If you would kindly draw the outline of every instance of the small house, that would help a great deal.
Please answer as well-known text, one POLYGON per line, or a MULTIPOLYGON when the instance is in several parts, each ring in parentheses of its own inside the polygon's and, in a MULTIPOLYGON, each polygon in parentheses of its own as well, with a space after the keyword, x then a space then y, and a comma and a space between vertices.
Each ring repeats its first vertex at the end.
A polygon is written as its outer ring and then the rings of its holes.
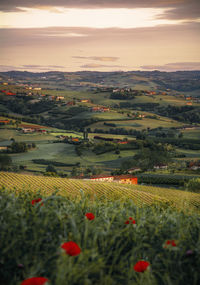
POLYGON ((138 178, 133 176, 129 174, 125 175, 121 175, 117 176, 114 177, 114 182, 116 182, 126 184, 133 184, 137 185, 138 183, 138 178))
POLYGON ((92 176, 90 179, 90 180, 95 181, 108 182, 112 182, 114 180, 114 176, 92 176))

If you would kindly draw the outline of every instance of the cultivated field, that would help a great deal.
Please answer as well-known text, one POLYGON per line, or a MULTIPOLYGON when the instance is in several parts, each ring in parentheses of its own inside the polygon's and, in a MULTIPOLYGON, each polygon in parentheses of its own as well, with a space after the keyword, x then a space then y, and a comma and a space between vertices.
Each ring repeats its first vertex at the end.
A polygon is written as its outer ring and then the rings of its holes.
POLYGON ((57 190, 59 195, 70 197, 81 197, 80 189, 85 193, 90 194, 94 200, 95 196, 105 198, 109 200, 124 199, 130 199, 139 205, 147 204, 162 203, 176 207, 179 209, 189 211, 198 211, 200 207, 200 194, 172 189, 139 185, 131 185, 115 183, 101 182, 95 182, 87 180, 78 179, 56 178, 13 173, 1 172, 0 175, 0 186, 4 186, 8 189, 15 189, 20 192, 23 189, 29 189, 32 191, 40 190, 42 194, 46 196, 50 195, 57 190))

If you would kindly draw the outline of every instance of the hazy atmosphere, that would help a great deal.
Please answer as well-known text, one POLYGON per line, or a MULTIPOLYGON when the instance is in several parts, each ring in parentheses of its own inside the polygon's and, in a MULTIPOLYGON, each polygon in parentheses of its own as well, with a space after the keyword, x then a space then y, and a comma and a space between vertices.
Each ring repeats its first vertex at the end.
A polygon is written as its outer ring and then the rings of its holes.
POLYGON ((64 0, 54 1, 50 0, 18 1, 4 1, 0 2, 0 36, 1 40, 0 53, 0 71, 19 70, 25 70, 38 72, 55 70, 64 71, 75 71, 92 70, 107 71, 120 70, 124 71, 133 70, 152 70, 157 69, 163 71, 190 70, 200 70, 200 57, 199 53, 200 41, 199 33, 200 21, 200 7, 199 0, 171 0, 167 1, 157 0, 125 0, 121 1, 85 0, 81 1, 64 0))

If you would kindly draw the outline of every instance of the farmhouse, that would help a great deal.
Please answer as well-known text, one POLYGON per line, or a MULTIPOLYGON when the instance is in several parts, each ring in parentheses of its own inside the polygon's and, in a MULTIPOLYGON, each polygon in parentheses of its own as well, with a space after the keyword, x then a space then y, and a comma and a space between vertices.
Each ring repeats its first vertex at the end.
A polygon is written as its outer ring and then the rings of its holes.
POLYGON ((116 182, 126 184, 136 184, 134 185, 138 184, 138 178, 136 177, 131 176, 133 175, 128 174, 127 175, 123 175, 115 176, 114 178, 114 182, 116 182))
POLYGON ((69 106, 75 105, 75 102, 73 101, 69 101, 69 103, 68 101, 66 105, 69 106))
POLYGON ((0 146, 0 151, 7 151, 8 147, 6 146, 0 146))
POLYGON ((127 184, 137 184, 138 182, 138 181, 137 177, 133 177, 132 175, 127 174, 127 175, 111 176, 93 176, 89 179, 93 181, 110 182, 115 182, 127 184))
POLYGON ((132 168, 128 169, 128 173, 131 174, 132 173, 141 171, 141 168, 135 167, 136 168, 132 168))
POLYGON ((112 182, 114 180, 114 176, 92 176, 90 179, 90 180, 95 181, 108 182, 112 182))
POLYGON ((199 170, 200 168, 200 162, 198 161, 193 162, 195 161, 193 161, 189 163, 189 169, 192 170, 199 170))
POLYGON ((10 120, 0 120, 0 124, 9 124, 10 122, 10 120))
POLYGON ((92 107, 91 110, 93 112, 106 112, 110 111, 110 108, 101 106, 94 106, 96 107, 92 107))
POLYGON ((92 102, 88 99, 81 99, 80 102, 83 103, 89 103, 92 102))
POLYGON ((40 130, 36 130, 40 133, 42 133, 46 134, 47 132, 48 131, 44 130, 38 129, 40 130))
POLYGON ((56 99, 56 101, 64 100, 64 96, 57 96, 56 99))
POLYGON ((9 96, 13 96, 17 94, 16 93, 10 92, 5 92, 5 94, 9 96))
POLYGON ((169 167, 167 165, 163 164, 157 164, 159 165, 155 165, 154 168, 155 169, 166 169, 169 167))
POLYGON ((31 133, 35 132, 35 129, 33 128, 22 128, 22 132, 25 133, 31 133))

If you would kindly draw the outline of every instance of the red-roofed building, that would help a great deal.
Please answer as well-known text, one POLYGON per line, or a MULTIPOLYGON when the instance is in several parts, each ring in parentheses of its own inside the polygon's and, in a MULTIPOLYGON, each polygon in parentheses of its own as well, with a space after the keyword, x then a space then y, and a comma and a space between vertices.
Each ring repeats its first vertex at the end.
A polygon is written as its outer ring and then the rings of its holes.
POLYGON ((127 175, 123 175, 115 176, 114 178, 114 182, 116 182, 126 184, 133 184, 137 185, 138 183, 138 178, 128 174, 127 175))
POLYGON ((95 181, 108 182, 112 182, 114 180, 114 176, 94 176, 90 177, 90 180, 95 181))
POLYGON ((9 96, 13 96, 17 94, 10 92, 5 92, 5 94, 9 96))

